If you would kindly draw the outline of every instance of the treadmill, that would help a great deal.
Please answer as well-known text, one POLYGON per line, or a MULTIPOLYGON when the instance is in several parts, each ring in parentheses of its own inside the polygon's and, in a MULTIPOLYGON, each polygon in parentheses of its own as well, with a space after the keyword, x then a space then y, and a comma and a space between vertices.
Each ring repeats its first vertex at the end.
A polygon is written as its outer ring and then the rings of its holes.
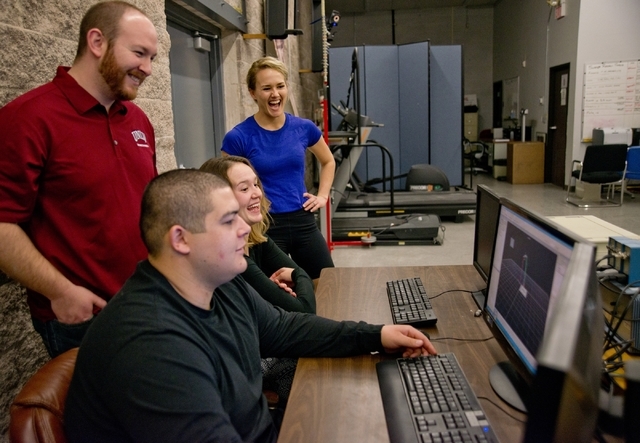
POLYGON ((456 222, 462 222, 465 215, 476 214, 476 192, 456 188, 451 190, 446 175, 435 166, 427 165, 414 165, 407 175, 408 188, 402 191, 394 190, 394 174, 393 157, 387 148, 368 138, 373 128, 382 126, 359 112, 359 84, 357 48, 353 48, 352 71, 346 103, 341 102, 341 106, 332 105, 343 118, 337 131, 329 131, 329 145, 337 164, 332 190, 331 208, 332 220, 332 238, 338 241, 343 240, 350 241, 362 239, 365 243, 373 236, 379 244, 442 244, 444 237, 439 217, 453 217, 456 222), (380 149, 383 155, 383 165, 382 192, 367 192, 354 171, 364 149, 380 149), (422 173, 424 180, 409 185, 409 176, 415 167, 422 173), (355 94, 355 109, 350 109, 348 103, 353 87, 355 94), (385 178, 387 160, 389 164, 389 179, 385 178), (389 181, 389 190, 385 189, 389 181))
MULTIPOLYGON (((442 244, 444 237, 444 231, 441 226, 441 217, 453 218, 457 222, 462 222, 465 215, 476 214, 476 193, 468 190, 451 190, 446 176, 437 168, 430 165, 414 165, 407 175, 408 184, 414 169, 426 179, 408 187, 412 190, 395 191, 394 186, 395 177, 390 176, 390 190, 386 191, 386 178, 382 178, 383 192, 366 192, 353 171, 358 160, 353 156, 359 156, 365 148, 376 147, 388 153, 384 147, 373 142, 354 146, 338 145, 343 150, 334 178, 332 206, 332 238, 337 241, 362 239, 363 243, 373 236, 379 244, 400 244, 405 245, 442 244)), ((393 170, 392 158, 389 157, 391 170, 393 170)), ((336 158, 336 149, 332 146, 336 158)))

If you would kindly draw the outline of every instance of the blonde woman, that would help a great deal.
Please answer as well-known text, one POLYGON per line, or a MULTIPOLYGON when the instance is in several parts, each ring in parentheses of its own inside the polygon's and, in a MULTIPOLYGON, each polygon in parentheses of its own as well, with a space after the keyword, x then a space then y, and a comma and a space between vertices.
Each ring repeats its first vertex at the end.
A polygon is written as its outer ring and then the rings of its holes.
POLYGON ((209 159, 201 166, 200 170, 218 175, 229 183, 240 206, 239 215, 251 228, 245 253, 248 266, 242 276, 266 301, 287 311, 315 313, 315 298, 313 284, 308 274, 277 246, 266 234, 269 224, 269 200, 265 197, 261 182, 250 162, 243 157, 231 156, 209 159))
POLYGON ((223 155, 235 155, 247 158, 255 169, 272 204, 270 211, 273 222, 269 230, 269 237, 287 254, 314 279, 319 278, 321 269, 334 266, 328 246, 318 227, 313 213, 327 204, 335 172, 335 164, 332 153, 322 137, 322 133, 313 122, 284 112, 288 96, 288 74, 285 64, 272 57, 264 57, 254 62, 247 73, 247 87, 258 108, 257 112, 227 133, 222 144, 223 155), (305 155, 307 150, 314 154, 321 166, 317 195, 308 193, 304 182, 305 168, 305 155))

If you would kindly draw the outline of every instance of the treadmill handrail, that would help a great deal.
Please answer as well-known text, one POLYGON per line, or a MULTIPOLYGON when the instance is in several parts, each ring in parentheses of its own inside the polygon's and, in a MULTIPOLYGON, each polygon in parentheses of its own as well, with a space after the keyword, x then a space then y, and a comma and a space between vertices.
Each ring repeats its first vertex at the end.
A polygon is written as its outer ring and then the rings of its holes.
MULTIPOLYGON (((395 214, 394 194, 395 190, 394 186, 394 168, 393 157, 388 148, 376 142, 370 141, 370 142, 358 144, 350 144, 352 143, 337 145, 332 145, 332 152, 343 147, 361 147, 367 149, 371 147, 379 147, 382 153, 382 176, 383 192, 386 192, 386 169, 385 154, 389 157, 390 171, 390 210, 392 215, 395 214)), ((341 195, 344 190, 341 190, 341 195)), ((339 197, 342 198, 342 195, 339 197)))

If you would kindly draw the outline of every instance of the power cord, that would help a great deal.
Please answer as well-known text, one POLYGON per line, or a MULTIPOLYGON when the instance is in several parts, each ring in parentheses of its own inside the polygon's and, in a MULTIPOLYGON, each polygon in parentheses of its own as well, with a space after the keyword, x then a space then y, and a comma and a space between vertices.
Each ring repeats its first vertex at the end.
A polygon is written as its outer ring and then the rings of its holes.
POLYGON ((431 300, 432 300, 441 296, 447 293, 454 292, 462 292, 472 294, 476 291, 465 290, 463 289, 454 289, 445 291, 428 298, 431 300))
POLYGON ((488 341, 495 338, 492 336, 490 337, 481 338, 475 339, 468 338, 448 337, 444 337, 430 338, 430 341, 438 341, 449 340, 467 342, 483 342, 488 341))
POLYGON ((605 336, 604 347, 604 351, 610 348, 613 340, 617 334, 617 332, 624 320, 628 311, 633 304, 638 295, 639 292, 636 292, 627 304, 621 314, 618 317, 618 308, 622 297, 629 288, 634 287, 640 284, 640 279, 627 284, 620 292, 617 298, 611 313, 612 319, 611 323, 612 327, 607 332, 605 336), (614 320, 618 320, 614 326, 614 320))

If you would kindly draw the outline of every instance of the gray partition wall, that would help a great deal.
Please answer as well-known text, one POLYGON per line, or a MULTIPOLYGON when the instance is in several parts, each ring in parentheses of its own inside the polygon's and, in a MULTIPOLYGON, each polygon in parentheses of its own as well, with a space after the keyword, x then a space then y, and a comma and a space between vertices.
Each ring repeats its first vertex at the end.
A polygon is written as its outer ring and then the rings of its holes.
MULTIPOLYGON (((365 103, 364 113, 371 118, 374 122, 384 124, 383 127, 373 129, 369 137, 387 148, 393 157, 394 165, 394 175, 400 175, 399 159, 401 150, 400 133, 400 118, 398 54, 396 46, 365 46, 363 50, 364 68, 364 88, 360 89, 365 103)), ((377 148, 369 148, 362 154, 366 159, 367 180, 381 178, 383 174, 382 152, 377 148)), ((363 172, 360 168, 363 163, 361 159, 356 170, 359 174, 363 172)), ((389 171, 389 162, 386 161, 386 171, 389 171)))
MULTIPOLYGON (((365 46, 357 47, 360 73, 361 112, 383 126, 372 130, 370 137, 387 148, 393 156, 395 175, 406 174, 413 164, 429 163, 443 170, 452 186, 462 185, 462 71, 460 46, 430 47, 428 42, 403 45, 365 46), (436 64, 435 75, 431 64, 436 64)), ((334 103, 347 100, 354 48, 330 48, 329 69, 330 99, 334 103)), ((382 176, 382 158, 378 149, 370 148, 361 154, 355 171, 364 182, 382 176)), ((341 119, 340 115, 332 110, 331 128, 335 130, 341 119)), ((351 90, 349 104, 354 109, 356 91, 351 90)), ((404 178, 395 182, 396 189, 404 189, 404 178)))
POLYGON ((401 147, 399 160, 400 172, 407 173, 413 164, 431 163, 429 150, 430 142, 429 107, 429 44, 427 42, 409 44, 398 46, 399 60, 399 70, 400 124, 400 143, 401 147))
POLYGON ((431 163, 442 169, 447 176, 452 186, 463 185, 462 141, 463 127, 463 111, 462 56, 461 46, 453 45, 451 46, 432 46, 430 54, 430 72, 431 84, 430 93, 431 163))

